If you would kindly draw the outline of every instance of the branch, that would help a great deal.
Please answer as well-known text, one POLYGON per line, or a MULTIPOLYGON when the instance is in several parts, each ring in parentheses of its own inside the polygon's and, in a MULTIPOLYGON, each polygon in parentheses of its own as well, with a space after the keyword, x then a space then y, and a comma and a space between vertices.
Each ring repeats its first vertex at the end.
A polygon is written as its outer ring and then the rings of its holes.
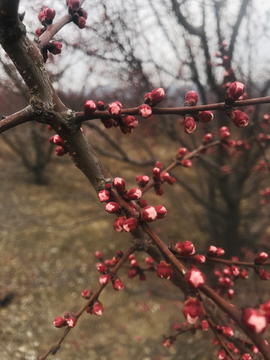
POLYGON ((4 119, 0 121, 0 134, 4 132, 5 131, 24 123, 34 120, 36 115, 35 114, 31 106, 27 106, 26 108, 22 110, 4 118, 4 119))

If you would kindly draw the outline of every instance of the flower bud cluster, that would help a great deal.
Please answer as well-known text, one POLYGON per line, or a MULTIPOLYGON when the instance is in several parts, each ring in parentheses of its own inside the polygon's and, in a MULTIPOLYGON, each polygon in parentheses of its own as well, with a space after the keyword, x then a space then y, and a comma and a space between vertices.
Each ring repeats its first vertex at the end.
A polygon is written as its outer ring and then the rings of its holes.
POLYGON ((155 88, 150 94, 150 92, 145 94, 144 97, 144 103, 151 106, 152 107, 156 106, 158 104, 163 101, 166 95, 164 89, 162 88, 155 88))
POLYGON ((58 146, 55 150, 56 155, 58 156, 62 156, 69 152, 63 141, 60 137, 59 135, 53 135, 55 136, 50 137, 49 142, 54 145, 58 145, 58 146))
POLYGON ((44 5, 38 15, 38 19, 40 22, 45 28, 45 30, 47 26, 52 24, 53 21, 55 16, 55 10, 51 8, 45 6, 44 5))
POLYGON ((47 46, 43 48, 42 49, 42 53, 44 61, 44 64, 47 61, 48 57, 48 52, 52 53, 53 55, 57 55, 61 53, 61 50, 63 45, 59 42, 55 41, 50 41, 47 46))
POLYGON ((176 181, 174 177, 170 176, 169 172, 163 171, 163 166, 161 162, 159 161, 158 160, 155 164, 155 166, 152 170, 152 174, 154 183, 154 188, 156 192, 157 195, 161 196, 163 193, 163 189, 161 186, 162 184, 166 182, 171 185, 173 185, 175 182, 176 181))
POLYGON ((66 0, 66 4, 68 7, 69 14, 72 15, 72 21, 81 29, 85 28, 86 24, 87 16, 88 18, 88 13, 84 10, 81 7, 81 1, 79 0, 66 0))
POLYGON ((72 312, 68 312, 63 316, 61 316, 54 319, 54 326, 58 328, 60 328, 66 326, 70 327, 71 328, 75 326, 77 322, 77 318, 76 318, 75 314, 71 313, 72 312))

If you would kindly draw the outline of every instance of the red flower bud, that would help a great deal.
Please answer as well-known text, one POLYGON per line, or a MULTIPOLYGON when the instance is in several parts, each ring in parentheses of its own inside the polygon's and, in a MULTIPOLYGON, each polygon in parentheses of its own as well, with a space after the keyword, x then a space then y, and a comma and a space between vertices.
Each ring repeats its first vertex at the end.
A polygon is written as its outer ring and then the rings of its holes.
POLYGON ((154 261, 153 260, 151 257, 147 257, 145 260, 145 262, 148 266, 152 266, 154 261))
POLYGON ((126 126, 133 129, 133 128, 137 127, 138 123, 138 121, 134 116, 128 115, 124 118, 124 120, 123 121, 126 126))
POLYGON ((139 200, 141 198, 142 194, 141 190, 138 188, 134 188, 130 190, 126 193, 126 197, 130 200, 139 200))
POLYGON ((155 178, 159 178, 161 173, 161 169, 157 167, 154 167, 152 171, 153 177, 155 178))
POLYGON ((114 289, 118 291, 122 290, 124 289, 124 285, 120 279, 118 278, 114 281, 113 285, 114 289))
POLYGON ((58 317, 54 319, 54 325, 56 328, 60 328, 66 325, 66 319, 63 317, 58 317))
POLYGON ((141 215, 142 222, 143 221, 148 222, 152 222, 156 220, 158 215, 156 209, 152 206, 147 206, 142 210, 141 215))
POLYGON ((160 186, 155 189, 156 191, 156 195, 161 196, 163 193, 164 192, 162 188, 160 186))
POLYGON ((265 263, 263 262, 267 261, 268 257, 268 254, 264 252, 260 252, 257 256, 255 260, 257 261, 255 262, 261 263, 265 263))
POLYGON ((192 166, 192 164, 191 160, 187 159, 183 159, 181 163, 183 165, 181 166, 187 167, 188 167, 188 168, 192 166))
POLYGON ((185 106, 195 106, 197 104, 199 97, 198 98, 198 93, 194 91, 190 91, 186 94, 185 99, 185 106))
POLYGON ((57 156, 61 156, 65 155, 68 151, 67 149, 61 146, 60 146, 55 149, 55 153, 57 156))
POLYGON ((231 267, 231 271, 234 277, 235 276, 239 276, 240 272, 239 268, 237 266, 233 265, 231 267))
POLYGON ((264 269, 260 269, 259 272, 259 276, 261 280, 269 280, 270 276, 270 274, 264 269))
POLYGON ((190 241, 182 241, 184 242, 180 242, 175 245, 175 249, 177 250, 179 255, 185 256, 187 257, 191 256, 195 254, 195 248, 192 242, 190 241))
POLYGON ((90 115, 94 113, 95 112, 97 107, 94 101, 92 100, 87 100, 85 103, 84 108, 84 112, 86 115, 90 115))
POLYGON ((108 213, 112 213, 113 214, 118 213, 120 209, 120 205, 118 203, 114 202, 110 202, 106 204, 106 210, 108 213))
POLYGON ((211 245, 208 250, 208 255, 211 256, 215 256, 217 252, 217 248, 216 247, 211 245))
POLYGON ((161 162, 160 161, 156 161, 155 163, 155 167, 162 169, 163 169, 163 166, 161 162))
POLYGON ((101 190, 98 194, 98 196, 100 200, 100 202, 107 202, 109 200, 110 196, 110 192, 107 190, 101 190))
POLYGON ((56 41, 53 41, 50 43, 51 47, 49 50, 52 54, 56 55, 61 53, 61 49, 63 45, 60 43, 56 41))
POLYGON ((102 305, 99 301, 97 301, 94 303, 93 310, 94 314, 99 315, 97 316, 101 316, 103 313, 104 309, 102 305))
POLYGON ((225 103, 228 105, 232 105, 238 98, 244 94, 245 90, 245 85, 239 82, 235 81, 235 82, 231 84, 225 96, 225 103))
POLYGON ((238 127, 243 127, 247 126, 249 122, 249 118, 248 115, 240 110, 234 110, 231 115, 230 117, 235 125, 238 127))
POLYGON ((203 331, 208 331, 209 329, 209 324, 207 320, 202 320, 201 323, 201 327, 203 331))
POLYGON ((77 26, 81 29, 85 28, 86 24, 86 21, 84 17, 80 16, 77 23, 77 26))
POLYGON ((95 253, 95 257, 101 260, 103 259, 103 253, 102 255, 101 251, 96 251, 95 253))
POLYGON ((224 326, 222 328, 223 333, 226 337, 230 337, 234 336, 234 332, 232 328, 224 326))
POLYGON ((205 123, 207 123, 213 120, 214 116, 212 112, 210 111, 200 111, 198 115, 197 115, 200 121, 200 122, 205 123))
POLYGON ((165 207, 161 205, 158 205, 154 207, 157 213, 157 219, 162 219, 166 217, 167 213, 167 211, 165 207))
POLYGON ((74 316, 70 316, 66 321, 68 327, 72 327, 71 328, 75 326, 77 322, 77 318, 74 316))
POLYGON ((264 332, 267 326, 267 320, 266 316, 261 314, 258 310, 251 308, 247 308, 243 310, 242 317, 243 322, 248 329, 253 333, 258 334, 264 332))
POLYGON ((148 204, 146 200, 142 199, 141 198, 139 204, 141 208, 143 208, 147 206, 148 206, 148 204))
POLYGON ((161 102, 165 97, 166 96, 165 92, 163 88, 155 88, 151 93, 149 96, 151 100, 151 101, 150 105, 154 106, 161 102))
POLYGON ((56 135, 52 136, 49 140, 49 142, 52 144, 58 145, 62 147, 66 146, 65 145, 63 141, 60 137, 59 135, 56 135))
POLYGON ((226 357, 226 352, 222 349, 220 349, 217 354, 217 358, 220 360, 224 360, 228 357, 226 357))
POLYGON ((84 289, 86 290, 83 290, 81 294, 83 298, 87 299, 91 299, 90 298, 92 294, 92 292, 88 289, 84 289))
POLYGON ((116 231, 121 233, 124 229, 123 226, 124 222, 126 219, 126 217, 124 216, 120 217, 117 217, 114 224, 114 228, 116 231))
POLYGON ((114 103, 109 104, 108 109, 111 115, 115 117, 116 117, 120 116, 121 112, 121 110, 122 106, 121 103, 117 102, 112 102, 114 103))
POLYGON ((204 144, 211 142, 212 138, 212 135, 213 134, 209 133, 205 135, 203 139, 203 143, 206 143, 204 144))
POLYGON ((194 255, 196 256, 194 257, 197 263, 205 263, 206 259, 204 255, 196 254, 198 255, 194 255))
POLYGON ((220 248, 217 248, 217 250, 216 254, 218 257, 222 257, 225 253, 224 249, 220 248))
POLYGON ((185 302, 183 309, 183 313, 185 317, 190 324, 194 324, 202 315, 203 314, 203 310, 201 302, 198 298, 188 297, 186 301, 185 302))
POLYGON ((198 288, 202 287, 205 283, 205 276, 200 270, 196 269, 190 269, 186 275, 186 280, 189 287, 194 288, 198 288))
POLYGON ((138 221, 134 218, 131 218, 124 220, 123 225, 123 229, 127 232, 131 232, 135 230, 137 226, 138 221))
POLYGON ((239 360, 252 360, 252 358, 248 353, 244 353, 246 354, 243 354, 239 360))
POLYGON ((197 126, 195 120, 191 117, 187 117, 184 121, 184 130, 187 134, 191 134, 196 131, 197 126))
POLYGON ((247 279, 249 277, 248 273, 246 269, 242 269, 240 273, 240 277, 244 279, 247 279))
POLYGON ((177 154, 178 157, 182 157, 186 155, 187 151, 187 149, 185 148, 179 148, 177 154))
POLYGON ((141 117, 146 118, 150 117, 152 114, 152 109, 149 105, 145 104, 144 104, 139 107, 139 114, 141 117))
POLYGON ((111 278, 109 274, 104 274, 106 275, 102 275, 99 279, 99 283, 103 285, 104 284, 108 284, 110 282, 110 278, 111 278))
POLYGON ((103 274, 105 274, 107 272, 107 268, 106 265, 100 262, 96 264, 96 267, 99 272, 103 274))
POLYGON ((101 121, 105 127, 106 128, 108 129, 113 127, 115 123, 113 119, 101 119, 101 121))
POLYGON ((222 140, 224 140, 230 137, 230 133, 227 127, 223 126, 225 127, 221 127, 220 130, 220 136, 222 140))
POLYGON ((169 280, 173 275, 173 271, 171 266, 172 265, 165 262, 166 261, 161 261, 158 266, 157 269, 157 273, 158 277, 163 278, 169 280))

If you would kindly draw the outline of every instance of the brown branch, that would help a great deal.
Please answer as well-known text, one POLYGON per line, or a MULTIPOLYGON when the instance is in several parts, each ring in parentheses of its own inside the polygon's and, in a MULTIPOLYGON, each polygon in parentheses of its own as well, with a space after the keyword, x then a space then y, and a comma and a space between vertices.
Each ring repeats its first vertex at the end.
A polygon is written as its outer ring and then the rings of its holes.
POLYGON ((35 120, 35 114, 33 111, 32 107, 28 106, 26 108, 22 110, 4 118, 4 119, 0 121, 0 134, 7 130, 8 130, 17 126, 24 123, 35 120))
MULTIPOLYGON (((225 102, 220 103, 187 107, 160 108, 153 108, 152 111, 153 114, 171 114, 178 115, 195 114, 201 111, 206 111, 210 110, 211 111, 215 110, 226 111, 225 102)), ((107 119, 112 117, 108 110, 102 111, 96 111, 91 115, 87 115, 83 112, 77 112, 75 115, 76 123, 80 123, 84 121, 98 119, 102 118, 103 119, 107 119)), ((257 98, 245 100, 237 101, 233 104, 233 107, 242 107, 260 104, 270 103, 270 96, 267 97, 257 98)), ((130 108, 122 109, 122 115, 139 115, 139 107, 130 108)))

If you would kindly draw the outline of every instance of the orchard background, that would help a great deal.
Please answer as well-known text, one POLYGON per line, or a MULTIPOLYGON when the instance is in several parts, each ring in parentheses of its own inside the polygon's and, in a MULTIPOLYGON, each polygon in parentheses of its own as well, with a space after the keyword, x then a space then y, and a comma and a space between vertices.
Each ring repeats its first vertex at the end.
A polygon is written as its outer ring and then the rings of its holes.
MULTIPOLYGON (((68 23, 52 38, 63 45, 60 55, 49 53, 45 66, 54 87, 65 105, 75 111, 82 112, 86 100, 103 101, 105 105, 118 101, 127 109, 143 105, 145 93, 163 87, 167 95, 155 109, 183 107, 188 91, 197 91, 200 105, 222 103, 229 85, 237 80, 245 85, 247 99, 264 98, 269 94, 269 3, 245 0, 235 2, 203 1, 108 1, 84 1, 83 9, 89 13, 86 23, 68 23)), ((101 251, 106 259, 111 259, 118 250, 125 251, 133 238, 126 232, 119 233, 113 230, 114 216, 105 212, 104 204, 100 203, 95 190, 81 171, 76 170, 69 154, 58 157, 48 139, 56 133, 48 129, 42 115, 31 121, 2 133, 0 139, 1 195, 1 282, 0 293, 1 315, 1 358, 35 359, 47 352, 63 331, 53 327, 53 320, 68 311, 76 312, 85 302, 80 293, 85 289, 97 290, 100 274, 96 269, 95 251, 101 251)), ((158 197, 152 188, 143 198, 153 206, 161 204, 167 208, 168 216, 149 225, 168 246, 188 240, 194 244, 197 254, 206 254, 210 244, 225 249, 225 259, 235 256, 252 263, 259 252, 269 253, 269 239, 267 193, 259 193, 269 186, 269 165, 268 160, 269 100, 254 101, 241 108, 250 117, 249 126, 237 128, 224 111, 213 111, 214 119, 208 123, 197 122, 197 130, 190 135, 185 132, 184 118, 169 111, 146 118, 136 116, 140 122, 132 134, 123 134, 118 127, 106 129, 100 120, 83 121, 84 135, 95 150, 100 161, 112 176, 125 179, 126 189, 137 188, 136 176, 142 174, 151 177, 155 161, 161 161, 165 168, 175 159, 179 148, 187 148, 190 153, 201 145, 205 135, 211 133, 215 142, 220 140, 220 128, 227 125, 230 136, 221 137, 223 143, 207 153, 197 152, 191 167, 178 166, 169 173, 176 179, 172 186, 166 182, 161 186, 165 193, 158 197)), ((162 347, 167 337, 178 333, 176 325, 186 321, 183 315, 184 294, 168 281, 157 277, 156 272, 145 271, 147 281, 140 281, 138 274, 133 280, 127 277, 129 269, 123 268, 117 273, 125 286, 123 291, 116 291, 108 284, 99 297, 104 309, 103 317, 84 314, 55 355, 56 359, 191 359, 216 359, 221 346, 209 343, 215 334, 197 329, 179 336, 171 347, 162 347)), ((7 55, 1 50, 1 81, 0 112, 3 118, 27 106, 29 99, 28 89, 7 55)), ((239 310, 245 307, 255 308, 270 299, 269 282, 263 280, 250 268, 248 279, 233 278, 235 295, 231 301, 239 310)), ((25 11, 24 22, 30 40, 38 41, 35 30, 43 28, 37 19, 43 5, 56 10, 54 22, 69 14, 66 1, 20 2, 19 14, 25 11)), ((214 273, 214 265, 198 267, 206 274, 206 284, 216 290, 218 277, 214 273)), ((6 29, 6 11, 0 11, 1 44, 5 43, 6 29)), ((219 325, 233 326, 236 338, 241 337, 238 328, 219 316, 214 319, 219 325)), ((138 251, 135 255, 140 267, 145 268, 146 251, 138 251)), ((13 9, 18 1, 1 1, 0 9, 13 9)), ((246 352, 259 359, 263 357, 250 348, 246 352)), ((269 326, 262 338, 269 341, 269 326)), ((242 356, 232 351, 233 358, 238 359, 242 356)))

